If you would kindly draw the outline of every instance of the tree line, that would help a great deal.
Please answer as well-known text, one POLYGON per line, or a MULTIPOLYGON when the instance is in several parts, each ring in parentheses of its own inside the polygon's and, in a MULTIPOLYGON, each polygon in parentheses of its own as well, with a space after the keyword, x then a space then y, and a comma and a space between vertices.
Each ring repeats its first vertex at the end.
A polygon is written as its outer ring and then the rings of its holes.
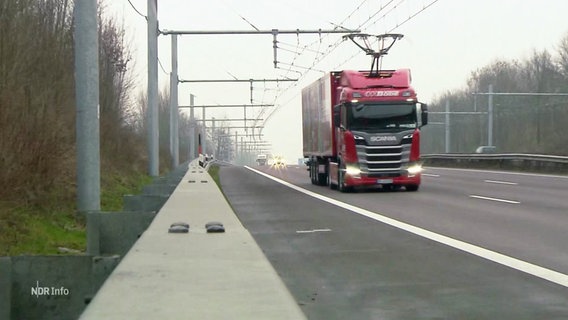
MULTIPOLYGON (((445 112, 446 104, 450 105, 450 141, 449 150, 453 153, 473 153, 477 146, 488 145, 488 114, 489 96, 475 93, 487 93, 490 85, 496 93, 511 93, 511 95, 493 95, 493 143, 498 153, 526 153, 560 155, 568 155, 567 139, 563 132, 568 120, 568 96, 530 95, 514 95, 514 93, 568 93, 568 34, 561 39, 553 52, 546 50, 533 50, 529 57, 524 59, 500 59, 472 72, 464 88, 447 92, 432 102, 429 109, 434 112, 445 112)), ((423 153, 445 153, 445 114, 430 114, 430 124, 423 129, 422 146, 423 153)))
MULTIPOLYGON (((0 201, 33 204, 74 199, 76 181, 75 118, 74 48, 73 35, 73 0, 1 0, 0 8, 0 201), (53 199, 55 194, 66 199, 53 199)), ((104 187, 104 178, 115 173, 125 174, 146 172, 148 165, 144 94, 134 92, 135 88, 132 53, 122 25, 104 15, 104 2, 99 1, 99 57, 101 172, 104 187)), ((169 94, 166 88, 160 92, 159 114, 160 119, 160 172, 164 172, 171 162, 168 148, 169 140, 169 101, 169 94)), ((180 121, 180 145, 189 146, 189 118, 182 115, 180 121)), ((180 161, 186 160, 188 152, 180 152, 180 161)))

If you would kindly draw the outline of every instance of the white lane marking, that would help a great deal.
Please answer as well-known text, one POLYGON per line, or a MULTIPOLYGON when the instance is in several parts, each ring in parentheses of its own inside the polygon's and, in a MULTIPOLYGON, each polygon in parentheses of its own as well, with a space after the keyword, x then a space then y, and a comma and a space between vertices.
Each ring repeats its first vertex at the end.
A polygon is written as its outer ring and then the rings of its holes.
POLYGON ((328 232, 333 231, 330 229, 314 229, 310 230, 297 230, 296 233, 309 233, 324 232, 328 232))
POLYGON ((440 177, 440 175, 436 174, 434 174, 422 173, 422 176, 435 177, 440 177))
POLYGON ((245 165, 245 168, 299 192, 320 200, 353 212, 417 235, 463 251, 517 270, 563 286, 568 288, 568 275, 527 262, 511 257, 474 245, 420 228, 352 205, 347 204, 302 188, 249 167, 245 165))
POLYGON ((457 168, 435 167, 424 167, 428 170, 441 170, 454 171, 475 172, 479 172, 492 173, 508 175, 532 176, 536 177, 555 178, 564 179, 568 179, 568 175, 557 175, 549 174, 527 173, 522 172, 504 171, 487 170, 477 169, 471 169, 457 168))
POLYGON ((476 195, 469 195, 470 198, 474 198, 484 200, 486 200, 500 202, 512 204, 520 204, 520 202, 519 201, 503 199, 488 197, 476 195))
POLYGON ((489 183, 495 184, 510 185, 518 185, 518 183, 514 182, 503 181, 493 180, 484 180, 484 182, 489 183))

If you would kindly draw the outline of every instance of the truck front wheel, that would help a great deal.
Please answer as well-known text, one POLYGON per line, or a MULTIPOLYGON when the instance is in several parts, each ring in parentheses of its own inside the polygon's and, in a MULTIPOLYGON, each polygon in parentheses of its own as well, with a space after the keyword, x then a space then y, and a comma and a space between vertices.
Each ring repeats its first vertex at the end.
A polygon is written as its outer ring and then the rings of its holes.
POLYGON ((419 189, 419 185, 406 185, 405 187, 407 191, 413 191, 413 192, 418 190, 419 189))
POLYGON ((314 184, 318 185, 323 186, 327 185, 328 169, 327 165, 325 165, 325 168, 323 173, 320 172, 320 167, 324 165, 324 162, 319 159, 315 161, 314 160, 315 166, 313 167, 314 171, 314 178, 315 182, 314 184))
POLYGON ((337 189, 337 185, 333 183, 332 184, 331 178, 329 172, 327 178, 327 183, 330 189, 334 190, 337 189))
POLYGON ((347 187, 345 184, 345 170, 341 170, 341 168, 338 173, 338 181, 337 188, 340 192, 344 193, 349 192, 351 191, 351 187, 347 187))
POLYGON ((327 175, 324 173, 317 173, 317 185, 323 186, 327 185, 327 175))
POLYGON ((309 170, 309 174, 311 182, 311 183, 315 185, 316 183, 315 174, 315 169, 314 162, 312 161, 310 161, 309 170))

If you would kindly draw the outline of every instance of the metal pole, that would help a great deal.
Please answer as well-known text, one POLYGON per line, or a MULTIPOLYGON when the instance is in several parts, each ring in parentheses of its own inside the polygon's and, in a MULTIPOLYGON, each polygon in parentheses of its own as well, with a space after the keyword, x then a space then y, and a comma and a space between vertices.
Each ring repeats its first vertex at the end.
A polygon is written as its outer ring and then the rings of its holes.
POLYGON ((169 151, 172 161, 172 167, 175 168, 174 152, 174 143, 175 145, 174 138, 174 129, 175 131, 174 124, 174 108, 173 95, 174 79, 173 72, 170 72, 169 76, 170 84, 170 90, 169 113, 169 142, 168 147, 169 145, 169 151))
MULTIPOLYGON (((251 126, 232 126, 224 125, 216 128, 220 129, 218 128, 227 129, 242 129, 246 128, 253 129, 263 129, 264 127, 263 125, 251 126)), ((243 135, 249 137, 251 136, 243 135)), ((205 123, 204 121, 203 123, 205 123)))
POLYGON ((187 80, 181 79, 178 81, 181 83, 239 83, 248 82, 246 83, 255 82, 287 82, 298 81, 298 79, 282 78, 280 79, 200 79, 187 80))
POLYGON ((568 93, 535 93, 525 92, 519 93, 509 92, 505 93, 501 92, 500 93, 492 92, 482 93, 484 92, 480 93, 473 93, 473 95, 482 95, 503 96, 546 96, 563 97, 568 96, 568 93))
POLYGON ((75 30, 74 34, 75 46, 76 124, 77 172, 77 206, 78 212, 83 213, 90 211, 100 211, 100 163, 99 90, 97 6, 97 0, 84 0, 75 2, 74 13, 75 30))
POLYGON ((270 30, 214 30, 210 31, 204 30, 190 30, 184 31, 166 30, 162 30, 161 34, 168 35, 172 34, 187 35, 249 35, 264 34, 268 35, 283 34, 335 34, 358 33, 362 30, 324 30, 320 29, 316 30, 299 30, 301 29, 287 30, 272 29, 270 30))
POLYGON ((477 96, 479 95, 475 94, 473 95, 474 97, 474 112, 477 112, 477 96))
MULTIPOLYGON (((202 143, 201 141, 202 149, 202 153, 204 154, 208 153, 206 151, 207 130, 206 126, 206 122, 204 121, 202 124, 202 143)), ((206 119, 206 115, 205 108, 204 106, 202 109, 202 119, 206 119)))
POLYGON ((155 177, 159 175, 159 150, 158 93, 158 44, 157 40, 158 34, 157 7, 157 0, 147 0, 147 10, 148 20, 147 24, 148 48, 148 90, 147 113, 148 135, 149 175, 155 177))
POLYGON ((243 105, 244 115, 244 124, 245 134, 249 135, 248 134, 247 123, 247 116, 246 109, 246 105, 243 105))
POLYGON ((488 88, 488 140, 488 146, 493 146, 493 86, 491 83, 488 88))
POLYGON ((177 45, 177 35, 172 35, 171 50, 171 60, 172 71, 170 74, 171 78, 170 83, 170 150, 172 158, 172 163, 173 169, 179 165, 179 143, 178 120, 178 76, 177 45))
MULTIPOLYGON (((241 104, 232 104, 230 105, 205 105, 195 106, 193 107, 200 108, 216 108, 220 107, 227 108, 239 108, 244 106, 249 107, 272 107, 275 105, 273 104, 255 104, 251 105, 241 104)), ((189 108, 193 106, 182 105, 177 107, 179 108, 189 108)))
MULTIPOLYGON (((229 128, 224 126, 218 127, 220 126, 217 126, 218 130, 219 128, 226 129, 231 129, 234 127, 229 128)), ((244 134, 240 134, 237 132, 235 132, 235 136, 237 137, 238 136, 245 136, 244 134)), ((232 135, 228 133, 226 134, 221 134, 224 136, 230 136, 232 135)), ((263 136, 263 134, 259 134, 257 135, 260 139, 260 136, 263 136)))
POLYGON ((236 131, 235 132, 235 150, 234 159, 237 160, 239 155, 238 146, 238 135, 236 131))
POLYGON ((192 94, 190 94, 190 128, 189 155, 189 159, 190 161, 196 158, 195 149, 196 130, 196 125, 194 113, 194 100, 195 96, 192 94))
MULTIPOLYGON (((207 121, 205 122, 217 121, 221 121, 225 122, 230 121, 228 122, 239 121, 245 121, 245 119, 241 118, 226 118, 218 119, 212 118, 214 119, 198 119, 195 121, 200 122, 207 121)), ((261 118, 255 118, 255 122, 256 120, 261 121, 265 119, 261 118)))
MULTIPOLYGON (((215 154, 215 151, 218 147, 218 142, 216 136, 215 123, 215 119, 213 116, 211 125, 212 129, 211 128, 212 135, 212 139, 211 154, 215 154)), ((217 156, 216 154, 215 156, 217 156)))
POLYGON ((274 68, 277 68, 278 61, 277 58, 277 47, 278 49, 277 42, 278 44, 277 37, 278 31, 277 29, 273 29, 272 31, 273 39, 273 62, 274 68))
POLYGON ((450 153, 450 104, 449 100, 447 100, 445 106, 445 113, 446 111, 445 118, 445 153, 450 153))
POLYGON ((253 88, 254 90, 253 86, 254 80, 252 79, 250 79, 250 103, 253 104, 253 88))

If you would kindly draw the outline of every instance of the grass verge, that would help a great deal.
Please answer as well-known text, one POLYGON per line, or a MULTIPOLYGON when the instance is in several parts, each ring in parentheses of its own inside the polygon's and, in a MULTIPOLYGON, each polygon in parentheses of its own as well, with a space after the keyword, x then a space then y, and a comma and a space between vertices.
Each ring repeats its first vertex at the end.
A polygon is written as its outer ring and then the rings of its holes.
MULTIPOLYGON (((76 214, 76 200, 74 196, 68 194, 64 191, 59 192, 55 191, 45 203, 33 205, 13 202, 0 202, 0 256, 19 255, 71 254, 85 251, 86 245, 85 220, 76 214), (63 252, 58 248, 69 248, 63 252)), ((138 194, 143 186, 151 182, 152 178, 144 174, 133 174, 126 176, 112 174, 103 176, 101 190, 101 211, 117 211, 122 210, 122 196, 126 194, 138 194)))
POLYGON ((221 188, 220 178, 219 175, 220 168, 218 165, 212 164, 214 165, 211 165, 208 171, 208 172, 215 182, 219 188, 220 190, 221 188))
POLYGON ((225 199, 225 200, 233 210, 233 212, 235 212, 233 207, 231 203, 225 194, 221 186, 219 171, 220 171, 220 166, 215 164, 214 164, 209 167, 209 168, 208 172, 217 185, 222 194, 225 199))

